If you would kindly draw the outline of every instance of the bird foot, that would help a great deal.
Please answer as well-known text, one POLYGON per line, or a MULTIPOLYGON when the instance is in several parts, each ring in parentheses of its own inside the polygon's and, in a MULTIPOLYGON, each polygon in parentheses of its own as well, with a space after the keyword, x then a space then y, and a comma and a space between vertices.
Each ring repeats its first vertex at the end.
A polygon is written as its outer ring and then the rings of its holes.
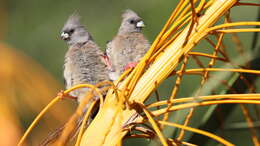
POLYGON ((139 62, 131 62, 129 63, 124 67, 124 71, 135 67, 138 63, 139 62))
POLYGON ((64 90, 62 90, 56 95, 63 99, 64 98, 69 98, 70 99, 77 100, 77 97, 69 95, 64 93, 64 90))

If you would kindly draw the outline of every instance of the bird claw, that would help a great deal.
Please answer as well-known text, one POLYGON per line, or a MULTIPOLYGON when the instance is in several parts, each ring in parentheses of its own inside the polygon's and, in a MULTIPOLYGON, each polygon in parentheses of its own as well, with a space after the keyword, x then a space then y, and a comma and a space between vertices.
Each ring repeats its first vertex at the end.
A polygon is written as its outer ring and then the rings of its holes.
POLYGON ((138 63, 139 62, 132 62, 128 63, 124 68, 124 71, 126 71, 126 70, 134 68, 138 63))
POLYGON ((59 97, 63 99, 64 98, 69 98, 70 99, 77 100, 77 97, 69 95, 64 93, 64 90, 62 90, 56 95, 59 97))

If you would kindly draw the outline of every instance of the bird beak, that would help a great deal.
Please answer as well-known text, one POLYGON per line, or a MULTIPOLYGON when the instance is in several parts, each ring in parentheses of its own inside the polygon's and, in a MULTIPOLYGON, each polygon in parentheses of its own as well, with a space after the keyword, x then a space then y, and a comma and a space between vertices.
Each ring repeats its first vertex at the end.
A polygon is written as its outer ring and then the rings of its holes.
POLYGON ((62 32, 61 37, 61 39, 66 40, 69 38, 69 34, 64 32, 62 32))
POLYGON ((136 23, 136 27, 141 28, 141 27, 145 27, 145 25, 143 21, 140 21, 136 23))

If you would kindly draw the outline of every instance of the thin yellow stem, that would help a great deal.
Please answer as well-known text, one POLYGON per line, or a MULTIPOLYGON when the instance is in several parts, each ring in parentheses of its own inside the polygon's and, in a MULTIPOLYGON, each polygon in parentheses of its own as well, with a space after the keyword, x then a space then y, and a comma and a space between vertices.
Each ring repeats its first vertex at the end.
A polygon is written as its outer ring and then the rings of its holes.
MULTIPOLYGON (((260 22, 234 22, 232 23, 227 23, 214 26, 207 29, 207 32, 211 32, 212 31, 221 29, 226 28, 237 26, 255 26, 260 25, 260 22)), ((258 29, 257 29, 255 30, 260 30, 258 29)))
POLYGON ((148 110, 146 110, 145 106, 141 105, 144 112, 148 119, 148 120, 151 124, 153 128, 157 134, 159 138, 162 143, 163 146, 168 146, 167 142, 160 130, 158 126, 155 121, 151 115, 148 110))
MULTIPOLYGON (((197 69, 189 69, 185 70, 185 73, 198 73, 206 71, 219 72, 232 72, 245 73, 260 74, 260 71, 258 70, 242 69, 237 69, 221 68, 199 68, 197 69)), ((179 71, 176 72, 177 74, 181 72, 179 71)))
POLYGON ((218 56, 216 56, 209 54, 198 52, 189 52, 188 55, 201 56, 209 58, 216 58, 214 59, 226 62, 226 59, 224 58, 222 58, 218 56))
POLYGON ((251 28, 245 29, 240 29, 242 28, 238 29, 232 29, 220 30, 216 30, 216 32, 225 33, 232 33, 247 32, 260 32, 260 29, 254 28, 256 29, 249 29, 251 28))
POLYGON ((170 122, 161 121, 157 121, 161 124, 170 126, 179 128, 189 131, 203 135, 211 138, 214 139, 224 145, 229 146, 233 146, 235 145, 218 136, 208 132, 198 129, 197 129, 190 127, 185 126, 170 122))
POLYGON ((31 124, 27 129, 26 131, 20 140, 18 144, 18 146, 21 146, 22 145, 29 134, 39 121, 46 112, 55 104, 60 100, 63 99, 58 96, 56 97, 42 110, 37 116, 31 124))
POLYGON ((226 100, 210 101, 205 101, 198 103, 190 103, 178 105, 173 106, 169 109, 166 108, 158 110, 153 111, 152 113, 154 116, 158 116, 167 112, 169 112, 183 109, 196 107, 199 106, 203 106, 219 104, 233 104, 237 103, 246 104, 260 104, 260 101, 250 100, 232 100, 228 99, 226 100))
POLYGON ((91 113, 93 108, 94 108, 94 106, 97 102, 97 100, 92 103, 91 104, 87 111, 86 115, 85 115, 81 126, 80 129, 77 139, 76 144, 76 146, 79 146, 80 144, 80 143, 84 130, 86 124, 88 119, 89 119, 91 113))
MULTIPOLYGON (((172 145, 176 145, 176 142, 178 146, 178 144, 182 144, 184 146, 198 146, 198 145, 186 142, 182 141, 179 141, 175 142, 177 141, 170 138, 169 138, 166 140, 172 144, 172 145)), ((162 125, 163 125, 163 124, 162 123, 162 125)))
MULTIPOLYGON (((201 100, 211 100, 228 99, 239 99, 243 100, 241 99, 254 100, 260 100, 260 94, 227 94, 223 95, 215 95, 203 96, 199 96, 198 99, 201 100)), ((167 104, 176 103, 174 104, 188 102, 192 102, 194 101, 194 97, 187 97, 183 98, 173 99, 169 101, 167 100, 157 102, 147 105, 146 108, 150 108, 160 106, 167 104)))
POLYGON ((240 105, 240 106, 242 110, 243 113, 248 125, 249 129, 251 133, 252 140, 255 146, 260 146, 259 139, 258 141, 256 129, 254 127, 253 121, 250 115, 248 110, 245 105, 241 104, 240 105))
MULTIPOLYGON (((180 86, 183 74, 182 74, 186 68, 186 63, 187 65, 188 60, 187 56, 184 56, 183 64, 182 65, 180 70, 180 74, 178 74, 178 76, 176 80, 176 83, 173 90, 172 91, 171 95, 168 100, 169 101, 173 100, 176 96, 179 89, 179 85, 180 86)), ((167 121, 169 117, 169 113, 166 113, 163 118, 163 121, 167 121)), ((168 104, 168 108, 170 108, 173 104, 173 102, 170 102, 170 104, 168 104)))

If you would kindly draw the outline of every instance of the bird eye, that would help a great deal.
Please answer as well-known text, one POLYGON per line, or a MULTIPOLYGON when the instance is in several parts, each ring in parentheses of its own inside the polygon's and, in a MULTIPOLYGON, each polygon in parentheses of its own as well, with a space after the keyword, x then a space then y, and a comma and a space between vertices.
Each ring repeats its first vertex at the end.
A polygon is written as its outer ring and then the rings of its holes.
POLYGON ((72 34, 74 31, 74 29, 71 29, 69 32, 69 34, 72 34))
POLYGON ((130 20, 130 24, 134 24, 136 22, 134 20, 130 20))

